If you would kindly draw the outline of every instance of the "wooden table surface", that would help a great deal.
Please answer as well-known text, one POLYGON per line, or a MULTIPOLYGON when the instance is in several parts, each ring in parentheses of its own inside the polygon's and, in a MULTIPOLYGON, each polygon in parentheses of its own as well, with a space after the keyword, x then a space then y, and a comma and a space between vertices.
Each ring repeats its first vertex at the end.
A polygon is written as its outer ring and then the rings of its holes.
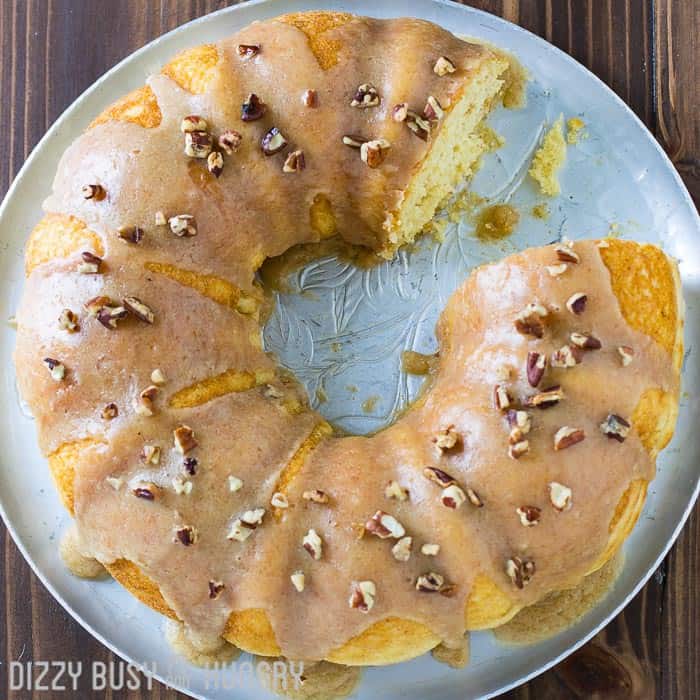
MULTIPOLYGON (((466 3, 502 16, 542 36, 579 60, 612 87, 649 127, 676 165, 697 204, 700 199, 700 130, 697 65, 700 61, 700 2, 696 0, 485 0, 466 3)), ((66 107, 108 69, 124 57, 156 37, 192 19, 232 3, 197 0, 0 0, 0 123, 7 127, 0 141, 0 197, 4 193, 35 144, 66 107)), ((698 609, 700 520, 697 506, 674 548, 641 593, 602 633, 559 666, 505 696, 511 699, 598 698, 700 698, 700 613, 698 609)), ((18 659, 109 661, 115 657, 68 616, 33 575, 5 529, 0 524, 0 620, 5 621, 0 636, 0 696, 17 699, 73 696, 68 693, 9 691, 6 663, 18 659)), ((185 698, 180 694, 157 684, 152 691, 81 692, 79 698, 185 698)))

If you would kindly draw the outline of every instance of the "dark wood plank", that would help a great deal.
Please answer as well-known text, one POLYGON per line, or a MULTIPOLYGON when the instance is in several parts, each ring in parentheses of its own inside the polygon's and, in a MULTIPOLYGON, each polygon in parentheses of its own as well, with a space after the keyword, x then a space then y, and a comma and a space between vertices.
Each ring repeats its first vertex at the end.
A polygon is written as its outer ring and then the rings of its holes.
MULTIPOLYGON (((695 113, 698 101, 697 65, 700 60, 700 3, 666 0, 479 0, 466 3, 516 22, 567 51, 606 81, 653 131, 678 168, 697 203, 700 197, 700 122, 695 113)), ((87 0, 7 0, 0 3, 0 123, 10 125, 0 142, 0 195, 4 193, 29 152, 57 116, 100 75, 126 55, 166 31, 232 2, 209 0, 152 0, 148 3, 126 0, 98 3, 87 0)), ((700 518, 697 509, 674 548, 655 576, 624 612, 588 645, 551 671, 507 695, 510 699, 588 697, 595 691, 602 698, 631 697, 700 698, 700 673, 697 662, 699 610, 697 582, 700 518)), ((0 566, 0 617, 5 623, 0 635, 0 662, 19 658, 112 661, 115 657, 70 619, 35 578, 2 527, 0 566)), ((83 685, 80 698, 159 698, 170 700, 185 697, 161 686, 148 691, 92 693, 83 685)), ((38 699, 52 696, 46 693, 8 693, 5 663, 0 667, 0 696, 38 699)))

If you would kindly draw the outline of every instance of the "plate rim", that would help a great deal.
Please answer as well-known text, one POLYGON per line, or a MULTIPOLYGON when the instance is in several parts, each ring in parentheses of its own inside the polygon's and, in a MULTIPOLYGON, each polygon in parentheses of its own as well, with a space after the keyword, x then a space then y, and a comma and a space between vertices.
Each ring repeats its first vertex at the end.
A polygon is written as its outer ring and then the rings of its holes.
MULTIPOLYGON (((228 6, 200 16, 160 35, 124 57, 91 84, 63 110, 36 144, 14 177, 0 205, 0 222, 3 218, 25 174, 37 158, 44 147, 76 111, 114 75, 158 44, 176 35, 190 31, 192 27, 218 16, 232 14, 247 8, 258 8, 268 5, 282 5, 280 14, 284 13, 285 0, 248 0, 239 4, 228 6)), ((676 188, 689 208, 696 227, 700 231, 700 214, 683 180, 665 151, 649 128, 623 99, 597 75, 565 51, 527 29, 502 17, 477 8, 447 0, 412 0, 405 16, 413 16, 419 5, 447 7, 454 11, 486 18, 491 22, 526 35, 528 40, 587 74, 620 108, 640 126, 674 180, 676 188)), ((653 563, 631 589, 626 592, 620 602, 587 632, 557 655, 511 682, 505 684, 479 697, 492 698, 520 686, 555 666, 583 646, 624 609, 650 579, 676 542, 696 503, 700 492, 700 474, 697 474, 689 500, 671 535, 653 563)), ((158 672, 154 672, 120 649, 89 624, 83 617, 56 589, 29 554, 27 546, 7 516, 3 498, 0 493, 0 516, 14 543, 33 572, 52 596, 79 625, 119 658, 137 667, 148 678, 154 678, 167 687, 172 688, 190 697, 205 700, 206 696, 187 688, 171 683, 158 672)), ((349 12, 353 11, 351 0, 341 0, 349 12)))

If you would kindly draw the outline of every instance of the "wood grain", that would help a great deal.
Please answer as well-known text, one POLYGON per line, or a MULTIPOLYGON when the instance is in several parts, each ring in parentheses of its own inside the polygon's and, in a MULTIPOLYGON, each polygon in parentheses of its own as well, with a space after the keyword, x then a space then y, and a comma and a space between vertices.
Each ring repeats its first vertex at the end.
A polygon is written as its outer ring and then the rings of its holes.
MULTIPOLYGON (((700 199, 700 120, 697 116, 700 54, 700 3, 690 0, 487 0, 465 3, 502 16, 547 39, 593 70, 625 100, 656 136, 677 167, 697 203, 700 199)), ((29 152, 53 121, 91 83, 122 58, 154 38, 190 20, 231 3, 208 0, 111 0, 3 0, 0 4, 0 123, 8 125, 0 142, 0 195, 4 194, 29 152)), ((673 549, 646 587, 616 620, 591 642, 559 666, 507 695, 511 700, 569 698, 664 698, 700 698, 698 582, 700 535, 700 519, 697 508, 673 549)), ((62 610, 31 572, 6 531, 0 525, 0 626, 0 697, 38 700, 51 697, 74 697, 66 693, 9 692, 6 661, 56 659, 108 662, 117 658, 82 629, 62 610)), ((153 690, 91 692, 83 684, 79 697, 138 700, 145 697, 172 700, 185 697, 156 683, 153 690)))

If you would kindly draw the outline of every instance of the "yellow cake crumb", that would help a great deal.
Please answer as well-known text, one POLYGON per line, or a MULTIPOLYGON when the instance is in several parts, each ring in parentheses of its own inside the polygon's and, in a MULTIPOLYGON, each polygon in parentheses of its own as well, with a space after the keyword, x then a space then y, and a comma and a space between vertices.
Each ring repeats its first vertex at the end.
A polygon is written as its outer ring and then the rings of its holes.
POLYGON ((531 212, 534 217, 539 219, 546 220, 549 216, 550 213, 548 205, 545 203, 540 203, 533 206, 531 212))
POLYGON ((500 149, 505 143, 505 138, 499 134, 491 127, 484 122, 481 122, 477 128, 476 131, 477 136, 481 139, 485 147, 485 152, 490 152, 500 149))
POLYGON ((519 222, 520 216, 518 211, 510 204, 497 204, 486 208, 481 211, 477 219, 476 234, 480 240, 489 241, 498 240, 506 237, 513 233, 519 222))
POLYGON ((585 128, 585 124, 583 120, 577 117, 573 117, 567 120, 567 135, 566 137, 567 143, 573 145, 578 143, 580 139, 584 138, 588 135, 582 130, 585 128))
POLYGON ((546 134, 539 149, 535 153, 528 173, 537 181, 542 194, 549 196, 557 196, 560 192, 560 186, 557 175, 566 160, 566 144, 563 134, 563 116, 560 116, 546 134))

